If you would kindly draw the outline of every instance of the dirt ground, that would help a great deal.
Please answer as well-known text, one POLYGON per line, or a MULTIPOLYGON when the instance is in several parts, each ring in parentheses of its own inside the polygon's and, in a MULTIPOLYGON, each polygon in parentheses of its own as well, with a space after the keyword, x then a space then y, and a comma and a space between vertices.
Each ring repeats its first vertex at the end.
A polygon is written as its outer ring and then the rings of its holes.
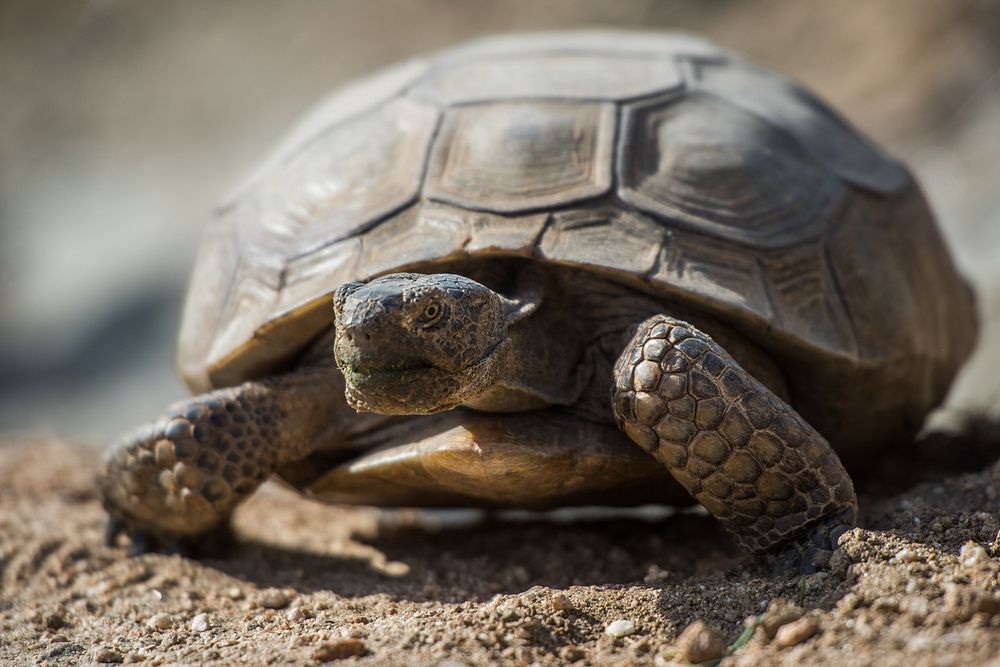
POLYGON ((862 485, 862 526, 844 536, 827 572, 792 578, 774 578, 736 550, 709 517, 696 513, 599 516, 568 522, 556 515, 443 521, 438 514, 322 506, 271 483, 237 513, 238 544, 230 556, 198 562, 178 556, 131 556, 102 544, 103 513, 92 485, 93 451, 48 437, 0 443, 0 665, 69 665, 117 662, 149 664, 389 664, 457 666, 487 664, 666 665, 709 657, 736 643, 722 665, 1000 665, 1000 463, 987 463, 998 451, 1000 426, 950 436, 938 436, 909 451, 906 467, 885 463, 875 484, 862 485), (693 629, 678 637, 695 620, 719 631, 693 629))

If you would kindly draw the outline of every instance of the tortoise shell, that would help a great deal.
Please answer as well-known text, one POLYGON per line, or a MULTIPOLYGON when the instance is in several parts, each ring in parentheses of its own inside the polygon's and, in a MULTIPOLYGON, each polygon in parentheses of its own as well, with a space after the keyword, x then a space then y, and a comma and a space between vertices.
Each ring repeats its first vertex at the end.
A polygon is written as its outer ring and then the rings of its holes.
POLYGON ((260 169, 222 205, 206 233, 191 284, 180 337, 179 362, 184 380, 197 392, 285 369, 309 342, 332 325, 329 296, 340 284, 403 270, 438 271, 453 263, 500 257, 517 257, 588 269, 720 319, 769 352, 788 377, 795 407, 838 448, 857 438, 875 442, 915 428, 940 399, 976 337, 972 298, 952 264, 924 198, 906 168, 882 153, 806 89, 697 38, 670 34, 576 32, 486 39, 394 67, 341 90, 319 106, 260 169))

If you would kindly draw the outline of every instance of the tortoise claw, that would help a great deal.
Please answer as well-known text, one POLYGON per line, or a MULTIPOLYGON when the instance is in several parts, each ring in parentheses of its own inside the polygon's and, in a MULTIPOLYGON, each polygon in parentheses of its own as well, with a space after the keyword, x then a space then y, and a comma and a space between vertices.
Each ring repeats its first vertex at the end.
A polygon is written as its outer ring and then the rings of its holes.
POLYGON ((128 520, 114 515, 109 515, 105 525, 103 539, 104 545, 113 548, 119 546, 119 536, 125 535, 129 541, 127 548, 129 555, 134 556, 159 551, 159 541, 150 534, 131 525, 128 520))
POLYGON ((125 531, 125 527, 124 522, 113 516, 109 516, 105 524, 103 538, 103 542, 106 547, 115 547, 117 544, 117 537, 125 531))
POLYGON ((146 533, 138 532, 133 532, 128 534, 130 541, 128 548, 128 554, 131 556, 137 556, 149 553, 153 553, 159 551, 159 545, 156 539, 152 536, 146 533))
POLYGON ((111 516, 107 521, 104 532, 104 544, 109 547, 118 547, 119 535, 125 535, 128 539, 127 552, 129 556, 138 556, 150 553, 157 553, 167 555, 178 555, 193 559, 220 558, 230 555, 236 544, 235 536, 229 524, 224 523, 203 534, 191 536, 156 535, 130 524, 127 519, 111 516))
POLYGON ((773 576, 805 575, 812 574, 821 570, 828 569, 833 552, 837 549, 840 538, 854 526, 854 508, 848 508, 813 526, 797 540, 788 545, 778 554, 769 556, 773 576))

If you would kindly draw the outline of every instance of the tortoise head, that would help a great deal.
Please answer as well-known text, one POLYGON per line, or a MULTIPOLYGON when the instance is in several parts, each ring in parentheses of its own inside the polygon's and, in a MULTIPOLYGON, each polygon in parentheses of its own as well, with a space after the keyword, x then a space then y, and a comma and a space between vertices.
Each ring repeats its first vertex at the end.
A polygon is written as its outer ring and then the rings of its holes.
POLYGON ((493 385, 508 345, 508 327, 529 312, 534 307, 508 299, 478 282, 458 275, 398 273, 378 278, 367 283, 345 283, 334 294, 336 360, 347 381, 346 397, 355 410, 391 414, 428 414, 450 409, 481 395, 493 385))

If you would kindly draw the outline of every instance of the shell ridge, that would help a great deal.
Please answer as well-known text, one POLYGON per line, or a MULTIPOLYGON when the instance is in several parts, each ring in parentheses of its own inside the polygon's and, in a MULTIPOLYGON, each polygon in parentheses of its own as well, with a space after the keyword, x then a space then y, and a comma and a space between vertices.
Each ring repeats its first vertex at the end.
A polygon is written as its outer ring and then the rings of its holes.
POLYGON ((858 343, 859 339, 856 322, 839 277, 836 270, 836 265, 832 257, 829 242, 829 234, 823 238, 822 247, 822 254, 826 271, 830 281, 830 286, 840 304, 851 334, 852 344, 852 359, 857 362, 861 361, 862 357, 858 343))

